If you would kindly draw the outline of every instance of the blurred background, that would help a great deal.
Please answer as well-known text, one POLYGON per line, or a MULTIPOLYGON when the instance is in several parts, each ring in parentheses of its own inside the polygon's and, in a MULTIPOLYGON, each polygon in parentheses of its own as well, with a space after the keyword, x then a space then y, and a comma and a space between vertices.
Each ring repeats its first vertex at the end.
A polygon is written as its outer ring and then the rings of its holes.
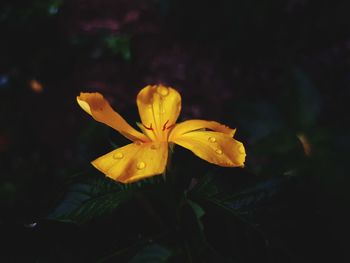
MULTIPOLYGON (((28 262, 78 262, 86 252, 79 244, 88 231, 68 225, 44 222, 38 223, 54 209, 73 177, 88 169, 91 160, 126 142, 120 135, 93 120, 76 105, 75 97, 82 91, 100 91, 133 126, 139 120, 135 100, 138 91, 146 85, 162 83, 176 88, 182 94, 183 106, 180 120, 196 118, 219 121, 237 129, 237 138, 245 144, 248 156, 244 173, 253 181, 279 178, 284 175, 295 177, 297 181, 285 188, 277 186, 274 198, 256 207, 258 223, 268 234, 274 253, 266 262, 318 262, 324 260, 344 262, 348 259, 349 185, 350 181, 347 170, 349 144, 348 111, 350 79, 350 38, 349 1, 303 0, 245 0, 192 1, 178 0, 32 0, 28 1, 2 0, 0 6, 0 222, 1 239, 7 243, 7 248, 19 249, 28 262), (67 255, 49 260, 51 255, 56 253, 54 247, 59 247, 59 255, 67 255), (72 237, 78 244, 66 247, 64 243, 72 237)), ((203 172, 213 167, 201 167, 201 162, 193 158, 198 171, 203 172)), ((241 262, 258 262, 244 258, 241 262)), ((254 254, 247 244, 246 252, 254 254)))

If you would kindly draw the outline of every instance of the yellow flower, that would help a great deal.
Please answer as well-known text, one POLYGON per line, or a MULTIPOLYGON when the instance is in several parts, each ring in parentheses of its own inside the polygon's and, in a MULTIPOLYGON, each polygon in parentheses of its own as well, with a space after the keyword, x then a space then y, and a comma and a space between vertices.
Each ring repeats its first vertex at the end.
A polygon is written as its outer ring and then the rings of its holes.
POLYGON ((145 178, 164 173, 168 157, 168 143, 175 143, 190 150, 199 157, 209 162, 220 166, 233 167, 242 167, 246 156, 243 144, 233 138, 235 130, 214 121, 196 120, 190 120, 175 124, 181 110, 181 96, 175 89, 161 85, 149 85, 142 89, 137 96, 137 104, 142 124, 139 125, 142 133, 130 126, 119 114, 113 110, 107 101, 100 93, 82 93, 77 98, 78 104, 97 121, 101 122, 113 128, 133 142, 106 154, 93 161, 92 165, 109 177, 123 183, 134 182, 145 178))

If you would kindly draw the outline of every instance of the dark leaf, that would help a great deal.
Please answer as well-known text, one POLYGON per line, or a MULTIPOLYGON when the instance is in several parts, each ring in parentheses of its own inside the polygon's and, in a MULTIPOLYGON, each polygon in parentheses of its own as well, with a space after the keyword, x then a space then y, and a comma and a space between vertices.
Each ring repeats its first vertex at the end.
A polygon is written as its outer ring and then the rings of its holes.
POLYGON ((85 223, 97 217, 101 217, 110 213, 130 197, 131 190, 123 189, 115 183, 112 183, 104 179, 102 180, 94 180, 89 183, 79 183, 72 186, 65 196, 63 200, 48 217, 51 219, 76 222, 80 224, 85 223))
POLYGON ((255 182, 254 185, 250 185, 243 186, 240 190, 230 191, 220 186, 220 184, 214 181, 213 177, 209 175, 204 176, 192 190, 189 195, 194 200, 205 200, 217 205, 222 208, 238 214, 252 211, 281 193, 288 185, 293 184, 296 175, 293 171, 280 177, 274 177, 264 180, 266 181, 255 182))
POLYGON ((134 256, 129 262, 130 263, 157 263, 168 262, 172 254, 172 252, 168 249, 163 246, 157 244, 153 244, 145 247, 134 256))

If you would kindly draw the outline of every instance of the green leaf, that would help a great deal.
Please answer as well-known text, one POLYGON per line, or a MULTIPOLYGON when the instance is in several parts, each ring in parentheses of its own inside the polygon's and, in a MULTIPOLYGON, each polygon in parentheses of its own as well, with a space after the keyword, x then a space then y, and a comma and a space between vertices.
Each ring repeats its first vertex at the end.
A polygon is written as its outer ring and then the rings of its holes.
POLYGON ((163 246, 157 244, 153 244, 145 247, 132 258, 129 262, 130 263, 157 263, 168 262, 172 254, 172 252, 168 249, 163 246))
POLYGON ((65 195, 62 201, 48 217, 49 219, 72 222, 80 224, 83 224, 95 218, 107 215, 111 213, 131 196, 131 191, 127 189, 123 189, 115 183, 110 182, 105 179, 101 180, 93 180, 89 183, 78 183, 71 186, 69 190, 65 195))
POLYGON ((204 241, 205 237, 203 232, 204 228, 201 218, 205 215, 205 212, 203 208, 197 203, 188 199, 187 198, 186 202, 188 206, 186 208, 186 206, 182 208, 183 221, 184 225, 188 225, 187 226, 190 230, 185 232, 191 235, 191 239, 197 243, 199 242, 200 245, 202 245, 202 241, 204 241), (189 209, 187 212, 186 209, 188 207, 189 209), (198 237, 198 241, 196 238, 193 237, 198 237))
POLYGON ((219 191, 217 187, 213 182, 213 180, 212 176, 206 175, 204 176, 203 176, 193 188, 190 192, 191 195, 203 197, 203 196, 208 197, 217 194, 219 191))
POLYGON ((201 206, 198 206, 200 205, 190 200, 187 200, 188 203, 192 208, 197 217, 198 219, 199 217, 199 219, 205 215, 205 212, 201 206))
POLYGON ((190 200, 187 200, 188 205, 189 204, 193 211, 196 216, 198 223, 199 226, 202 231, 204 227, 203 226, 202 221, 201 223, 201 219, 205 214, 205 212, 203 208, 198 204, 190 200))
POLYGON ((238 212, 242 213, 246 213, 250 211, 254 211, 257 207, 271 199, 283 191, 285 187, 291 183, 294 176, 293 174, 280 177, 274 177, 259 183, 249 188, 243 190, 237 193, 226 195, 228 196, 223 196, 219 199, 216 199, 221 205, 238 212))
POLYGON ((200 214, 200 212, 202 201, 211 203, 223 209, 233 213, 236 215, 242 215, 254 211, 265 203, 284 191, 285 188, 295 184, 296 176, 295 172, 291 172, 282 176, 269 178, 265 180, 246 185, 232 192, 230 189, 226 189, 217 182, 214 183, 213 176, 205 175, 192 190, 188 195, 191 200, 195 200, 195 204, 199 206, 197 207, 189 203, 196 214, 200 214))

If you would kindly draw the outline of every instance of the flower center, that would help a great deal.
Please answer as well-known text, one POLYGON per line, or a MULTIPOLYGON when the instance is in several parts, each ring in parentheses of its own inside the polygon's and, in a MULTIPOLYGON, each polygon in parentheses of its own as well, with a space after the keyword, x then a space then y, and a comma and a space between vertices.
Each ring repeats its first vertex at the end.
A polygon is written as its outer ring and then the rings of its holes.
MULTIPOLYGON (((175 126, 175 124, 168 125, 169 121, 168 119, 163 125, 162 128, 162 132, 168 131, 169 130, 175 126)), ((151 122, 149 126, 146 126, 146 125, 142 123, 142 126, 147 130, 149 130, 153 132, 155 136, 156 134, 153 127, 152 128, 152 124, 151 122)))

